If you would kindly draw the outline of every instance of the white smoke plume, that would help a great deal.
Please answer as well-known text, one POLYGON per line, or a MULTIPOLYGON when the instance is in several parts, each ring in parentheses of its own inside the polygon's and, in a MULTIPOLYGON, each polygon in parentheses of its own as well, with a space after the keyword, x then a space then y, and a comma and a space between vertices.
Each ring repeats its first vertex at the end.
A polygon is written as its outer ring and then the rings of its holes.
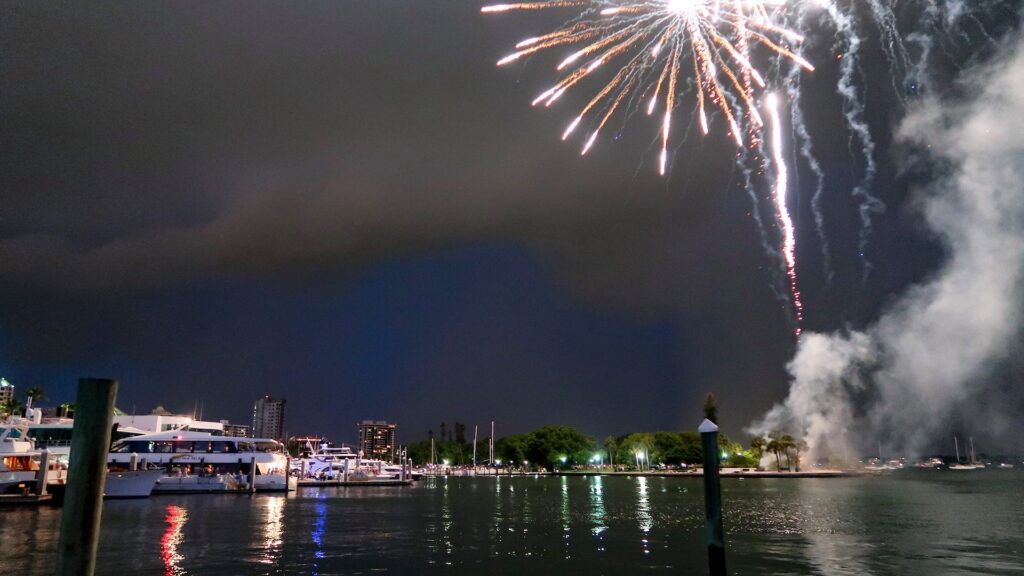
POLYGON ((1010 354, 1020 334, 1024 259, 1024 41, 991 64, 964 76, 965 86, 976 87, 980 94, 968 104, 952 105, 933 100, 912 109, 897 133, 903 142, 921 147, 950 168, 947 176, 920 191, 918 206, 928 227, 946 249, 945 262, 933 276, 903 293, 872 326, 859 333, 806 334, 788 368, 792 378, 789 396, 748 430, 760 436, 779 429, 805 437, 815 458, 843 455, 839 451, 856 439, 872 447, 877 439, 905 454, 917 454, 941 432, 955 410, 981 398, 993 369, 1010 354))

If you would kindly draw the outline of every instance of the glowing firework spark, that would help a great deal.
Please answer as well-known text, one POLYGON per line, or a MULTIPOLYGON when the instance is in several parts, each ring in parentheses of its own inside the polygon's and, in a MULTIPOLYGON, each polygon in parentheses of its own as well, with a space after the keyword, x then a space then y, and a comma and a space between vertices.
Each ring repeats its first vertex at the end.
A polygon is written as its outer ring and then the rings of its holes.
MULTIPOLYGON (((703 134, 709 133, 708 107, 721 112, 738 147, 748 143, 758 148, 764 123, 758 111, 754 90, 766 88, 765 78, 752 63, 751 48, 757 45, 767 49, 775 62, 787 60, 811 72, 815 68, 790 46, 803 40, 799 34, 782 26, 786 0, 550 0, 485 6, 484 13, 554 9, 583 9, 578 17, 550 33, 518 42, 515 52, 497 61, 500 66, 555 47, 575 47, 556 67, 563 77, 534 100, 532 104, 550 106, 569 90, 613 60, 617 66, 611 78, 600 88, 563 132, 562 139, 566 141, 589 115, 596 115, 595 126, 585 140, 581 154, 587 154, 610 119, 629 102, 644 101, 647 115, 652 115, 662 104, 664 113, 660 123, 659 174, 666 174, 673 113, 680 95, 681 75, 690 74, 696 98, 695 109, 703 134), (745 143, 742 125, 750 131, 751 137, 745 143)), ((782 251, 795 311, 799 337, 802 305, 796 282, 795 234, 786 203, 787 171, 781 153, 781 129, 774 94, 765 102, 772 117, 774 164, 777 178, 772 194, 783 239, 782 251)))
POLYGON ((801 296, 797 284, 795 247, 796 249, 795 231, 792 220, 786 203, 788 187, 788 171, 784 160, 782 146, 782 128, 778 108, 778 103, 775 94, 769 94, 766 100, 766 106, 768 110, 771 124, 771 145, 776 175, 772 194, 780 227, 783 233, 783 245, 782 254, 785 261, 787 275, 797 323, 796 336, 800 337, 801 329, 800 325, 803 315, 803 308, 801 296))
POLYGON ((690 70, 696 87, 696 110, 703 133, 709 133, 708 106, 721 112, 737 145, 745 145, 741 124, 746 119, 756 134, 763 126, 754 97, 754 86, 765 88, 765 79, 751 62, 751 46, 757 45, 810 71, 814 67, 789 46, 803 41, 800 35, 779 25, 777 12, 785 8, 783 0, 551 0, 486 6, 481 9, 484 13, 562 8, 584 9, 578 18, 548 34, 527 39, 515 45, 517 51, 497 61, 499 66, 548 49, 561 46, 579 46, 556 66, 563 78, 532 101, 549 107, 566 92, 611 61, 621 59, 620 67, 571 122, 561 137, 565 141, 591 112, 597 116, 596 125, 582 148, 583 155, 589 151, 604 126, 623 105, 637 95, 649 102, 646 109, 649 116, 663 104, 659 174, 666 172, 670 131, 684 69, 690 70))

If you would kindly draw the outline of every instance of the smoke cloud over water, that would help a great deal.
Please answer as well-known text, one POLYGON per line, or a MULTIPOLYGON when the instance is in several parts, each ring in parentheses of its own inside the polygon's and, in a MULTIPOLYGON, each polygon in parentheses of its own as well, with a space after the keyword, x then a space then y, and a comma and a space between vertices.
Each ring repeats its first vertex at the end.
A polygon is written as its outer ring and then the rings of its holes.
POLYGON ((949 419, 961 412, 998 412, 998 395, 988 398, 993 371, 1011 354, 1020 331, 1024 269, 1024 42, 1018 43, 992 64, 965 74, 965 86, 978 87, 979 95, 966 105, 953 105, 932 100, 913 108, 897 132, 901 142, 924 150, 948 167, 947 174, 920 191, 918 207, 928 228, 946 249, 945 263, 933 276, 899 296, 874 324, 864 330, 829 334, 806 334, 788 368, 792 381, 788 397, 748 430, 760 436, 779 429, 804 436, 814 458, 843 455, 843 449, 872 447, 877 440, 905 455, 919 454, 948 431, 949 419))

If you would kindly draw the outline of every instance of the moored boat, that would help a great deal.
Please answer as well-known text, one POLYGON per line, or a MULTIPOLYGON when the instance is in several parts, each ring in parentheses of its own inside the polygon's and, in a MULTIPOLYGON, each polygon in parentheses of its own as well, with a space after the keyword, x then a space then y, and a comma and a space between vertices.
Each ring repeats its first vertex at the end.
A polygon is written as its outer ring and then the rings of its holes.
POLYGON ((114 444, 108 456, 108 463, 125 468, 153 466, 164 470, 154 489, 153 493, 182 492, 288 491, 287 473, 288 459, 281 443, 274 440, 217 436, 204 432, 174 430, 122 439, 114 444))
POLYGON ((158 469, 146 470, 129 470, 113 469, 108 471, 104 486, 104 498, 145 498, 150 496, 159 479, 163 474, 163 470, 158 469))

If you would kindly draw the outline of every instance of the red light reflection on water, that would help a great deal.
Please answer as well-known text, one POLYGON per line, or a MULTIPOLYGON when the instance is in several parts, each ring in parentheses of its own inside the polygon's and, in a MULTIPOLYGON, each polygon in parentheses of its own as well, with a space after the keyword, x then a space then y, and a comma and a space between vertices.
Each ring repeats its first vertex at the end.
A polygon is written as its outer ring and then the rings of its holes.
POLYGON ((183 539, 182 530, 188 518, 187 510, 175 505, 168 505, 165 520, 167 528, 161 539, 161 554, 165 567, 164 576, 177 576, 185 573, 180 565, 183 557, 177 550, 183 539))

